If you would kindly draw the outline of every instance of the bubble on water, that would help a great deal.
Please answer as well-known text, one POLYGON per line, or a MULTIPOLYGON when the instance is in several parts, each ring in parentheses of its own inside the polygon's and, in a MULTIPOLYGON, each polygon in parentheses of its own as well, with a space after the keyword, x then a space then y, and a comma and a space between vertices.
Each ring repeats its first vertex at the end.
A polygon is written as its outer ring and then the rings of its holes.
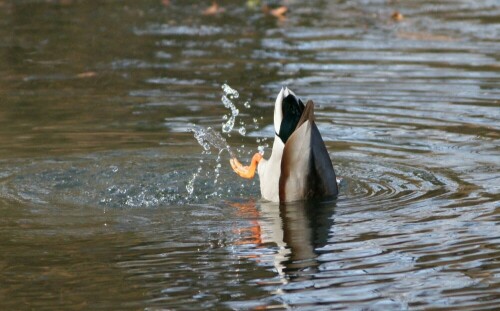
POLYGON ((246 135, 246 130, 244 126, 243 126, 238 129, 240 130, 238 130, 241 135, 244 136, 246 135))
POLYGON ((244 104, 244 107, 248 109, 252 107, 251 106, 249 102, 250 101, 246 101, 244 104))

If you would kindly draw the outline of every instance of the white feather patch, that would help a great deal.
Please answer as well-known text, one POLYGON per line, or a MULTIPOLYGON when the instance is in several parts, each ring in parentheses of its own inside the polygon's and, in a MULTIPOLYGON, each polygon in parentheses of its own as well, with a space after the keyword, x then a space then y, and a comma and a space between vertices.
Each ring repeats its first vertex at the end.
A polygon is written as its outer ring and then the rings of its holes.
POLYGON ((284 96, 285 88, 282 88, 276 99, 275 103, 274 116, 274 123, 275 133, 279 133, 280 130, 280 126, 283 119, 282 106, 282 104, 284 96))
POLYGON ((261 194, 264 199, 275 202, 279 202, 279 181, 281 169, 281 161, 283 153, 284 146, 285 146, 279 137, 275 135, 272 152, 269 160, 260 160, 258 167, 258 171, 260 182, 261 194))

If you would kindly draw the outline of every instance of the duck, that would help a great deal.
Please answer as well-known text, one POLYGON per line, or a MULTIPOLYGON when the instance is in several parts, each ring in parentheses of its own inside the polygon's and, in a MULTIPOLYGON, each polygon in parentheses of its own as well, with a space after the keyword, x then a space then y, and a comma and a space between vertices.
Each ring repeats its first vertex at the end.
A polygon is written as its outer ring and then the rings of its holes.
POLYGON ((315 122, 314 111, 314 104, 311 99, 304 105, 301 99, 286 87, 282 87, 276 99, 274 107, 274 140, 270 157, 266 160, 260 152, 254 154, 249 165, 245 166, 233 155, 230 160, 231 167, 237 175, 243 178, 252 179, 256 172, 259 176, 261 196, 265 200, 273 202, 290 202, 306 200, 318 200, 333 199, 337 197, 339 191, 335 171, 327 149, 315 122))

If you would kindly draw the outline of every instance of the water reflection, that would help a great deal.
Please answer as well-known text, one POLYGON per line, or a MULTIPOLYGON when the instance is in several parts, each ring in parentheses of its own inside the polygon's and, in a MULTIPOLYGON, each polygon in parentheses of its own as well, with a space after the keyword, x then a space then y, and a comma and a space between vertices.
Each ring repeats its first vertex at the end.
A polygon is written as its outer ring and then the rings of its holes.
POLYGON ((308 278, 317 271, 319 264, 316 259, 321 254, 318 250, 327 244, 334 223, 333 216, 336 202, 319 202, 305 201, 283 204, 264 202, 247 201, 249 202, 230 204, 243 216, 251 218, 249 227, 238 229, 239 234, 244 238, 236 244, 254 244, 256 248, 274 249, 270 259, 267 253, 258 260, 271 262, 284 285, 293 280, 308 278))

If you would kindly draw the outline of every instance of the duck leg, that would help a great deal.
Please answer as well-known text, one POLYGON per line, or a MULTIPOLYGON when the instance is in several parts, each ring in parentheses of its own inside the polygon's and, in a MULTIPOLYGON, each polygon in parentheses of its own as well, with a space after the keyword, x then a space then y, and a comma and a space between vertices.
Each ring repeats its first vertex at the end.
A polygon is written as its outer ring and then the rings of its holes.
POLYGON ((255 173, 257 167, 259 162, 261 161, 263 157, 260 153, 256 153, 252 158, 251 163, 249 166, 244 166, 240 163, 236 157, 231 158, 230 162, 231 166, 233 169, 240 177, 250 179, 254 177, 255 173))

